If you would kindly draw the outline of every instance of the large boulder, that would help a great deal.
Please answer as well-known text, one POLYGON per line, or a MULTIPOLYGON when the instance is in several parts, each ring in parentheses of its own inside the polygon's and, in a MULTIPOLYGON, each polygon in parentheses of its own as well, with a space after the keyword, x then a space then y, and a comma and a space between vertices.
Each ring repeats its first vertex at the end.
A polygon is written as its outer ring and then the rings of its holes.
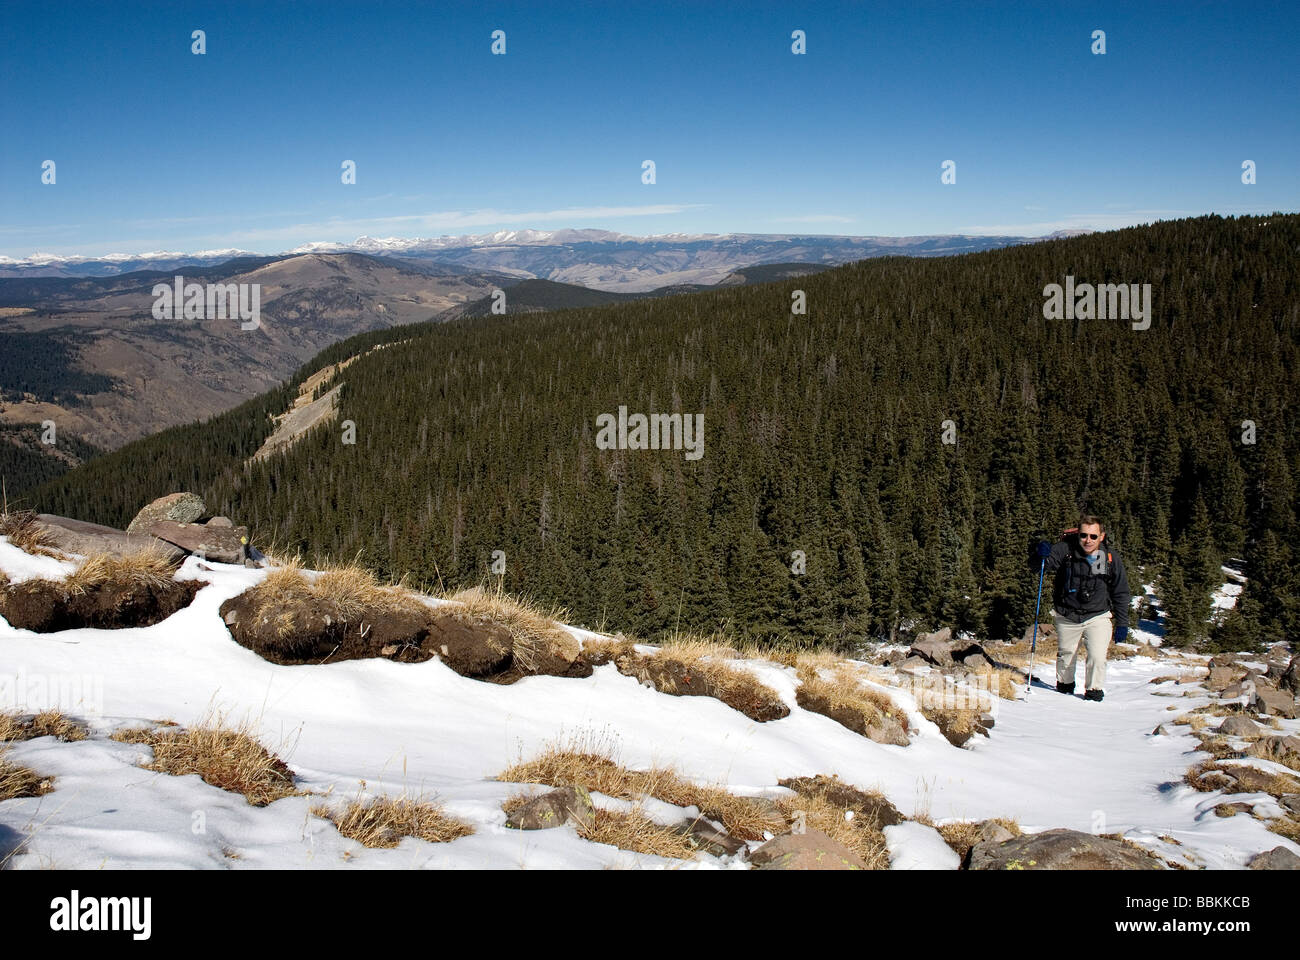
POLYGON ((208 560, 223 563, 242 563, 246 557, 246 546, 249 535, 248 528, 194 523, 179 523, 167 520, 161 520, 139 526, 138 531, 152 536, 167 543, 208 560))
POLYGON ((204 501, 193 493, 181 492, 171 494, 158 498, 143 508, 126 528, 128 533, 142 532, 145 528, 154 523, 165 520, 183 524, 191 523, 203 517, 206 512, 204 501))
POLYGON ((571 821, 580 828, 589 828, 594 821, 595 809, 588 790, 581 786, 564 786, 534 798, 515 811, 507 820, 506 826, 515 829, 532 830, 556 827, 571 821))
POLYGON ((167 543, 163 543, 151 536, 141 533, 130 534, 119 529, 49 514, 39 514, 36 518, 37 524, 46 534, 54 547, 67 553, 88 556, 103 554, 126 556, 144 552, 156 552, 170 559, 184 557, 184 551, 167 543))
POLYGON ((762 870, 866 870, 870 867, 852 850, 818 830, 809 829, 804 832, 787 834, 769 841, 758 848, 750 856, 750 861, 762 870))
POLYGON ((1253 870, 1300 870, 1300 857, 1286 847, 1278 846, 1268 851, 1261 853, 1252 859, 1248 867, 1253 870))
POLYGON ((1002 842, 982 841, 971 850, 970 870, 1157 870, 1166 868, 1157 858, 1145 851, 1134 848, 1120 840, 1067 829, 1055 829, 1026 835, 1002 842))
POLYGON ((1231 715, 1224 719, 1218 728, 1218 732, 1223 735, 1241 737, 1258 737, 1261 733, 1260 727, 1251 719, 1243 715, 1231 715))
POLYGON ((951 666, 954 661, 950 628, 944 628, 934 633, 922 634, 912 646, 909 651, 910 655, 923 657, 929 663, 939 666, 951 666))
POLYGON ((1269 714, 1289 719, 1300 717, 1300 710, 1297 706, 1296 698, 1289 690, 1281 690, 1257 681, 1253 706, 1260 713, 1269 714))

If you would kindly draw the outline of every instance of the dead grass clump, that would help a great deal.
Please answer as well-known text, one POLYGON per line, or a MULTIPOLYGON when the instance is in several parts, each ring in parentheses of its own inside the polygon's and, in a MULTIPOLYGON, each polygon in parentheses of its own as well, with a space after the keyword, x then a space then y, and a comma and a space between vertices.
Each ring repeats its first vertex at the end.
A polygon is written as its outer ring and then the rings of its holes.
POLYGON ((1026 683, 1026 676, 1014 670, 1003 667, 998 667, 985 663, 975 669, 976 675, 986 678, 990 691, 996 694, 999 698, 1013 701, 1019 698, 1020 686, 1026 683))
POLYGON ((53 787, 53 778, 41 776, 28 768, 11 762, 6 758, 7 750, 0 750, 0 801, 19 798, 38 797, 50 791, 53 787))
POLYGON ((597 808, 589 826, 577 826, 579 835, 592 842, 605 844, 636 853, 686 860, 693 859, 698 851, 696 845, 687 834, 675 828, 658 824, 638 811, 618 812, 597 808))
POLYGON ((739 652, 731 647, 701 638, 683 638, 662 646, 655 654, 642 654, 629 647, 614 659, 619 672, 652 686, 660 692, 676 696, 698 695, 714 697, 759 723, 789 716, 789 709, 776 691, 764 684, 751 672, 728 662, 739 657, 739 652))
POLYGON ((5 536, 17 548, 29 554, 51 556, 60 558, 64 555, 54 549, 54 540, 45 528, 40 524, 34 511, 0 511, 0 536, 5 536))
POLYGON ((413 798, 404 793, 394 798, 383 796, 354 799, 339 811, 324 805, 313 805, 311 812, 333 823, 342 835, 370 848, 394 848, 407 836, 434 843, 447 842, 472 834, 474 830, 471 826, 445 814, 440 806, 417 797, 413 798))
POLYGON ((1267 771, 1248 765, 1226 765, 1210 759, 1194 765, 1184 775, 1184 782, 1201 792, 1220 790, 1226 793, 1248 793, 1263 792, 1275 797, 1300 792, 1300 779, 1289 774, 1267 771))
POLYGON ((115 732, 111 739, 153 747, 154 761, 144 765, 146 769, 177 776, 197 774, 208 784, 244 796, 252 806, 263 806, 281 798, 298 795, 291 770, 285 763, 260 744, 247 722, 233 728, 225 726, 223 718, 215 717, 188 728, 159 730, 136 728, 115 732))
POLYGON ((742 840, 759 840, 765 831, 775 833, 785 829, 786 823, 772 807, 748 798, 737 796, 717 786, 701 786, 684 779, 670 769, 657 767, 642 771, 628 770, 595 747, 574 748, 552 744, 534 759, 514 764, 497 776, 499 781, 519 783, 538 783, 554 787, 581 786, 590 791, 632 801, 647 796, 678 806, 699 808, 703 815, 721 823, 730 835, 742 840))
POLYGON ((777 801, 788 822, 820 831, 852 850, 865 861, 870 869, 888 869, 889 863, 887 848, 883 832, 866 817, 848 817, 849 810, 831 801, 826 794, 806 793, 795 797, 783 797, 777 801))
POLYGON ((17 713, 0 713, 0 741, 23 741, 45 736, 53 736, 65 742, 72 742, 85 740, 89 734, 86 727, 56 710, 46 710, 29 717, 25 717, 17 713))
POLYGON ((798 658, 796 669, 800 684, 797 691, 797 701, 802 708, 825 715, 865 737, 872 728, 877 730, 892 722, 904 735, 907 729, 906 713, 886 694, 865 686, 860 671, 841 660, 823 654, 811 655, 805 654, 798 658))
POLYGON ((1292 817, 1284 817, 1271 819, 1267 824, 1267 829, 1293 842, 1300 843, 1300 819, 1292 817))
POLYGON ((472 626, 487 621, 502 625, 511 635, 513 660, 527 673, 536 673, 544 661, 572 662, 579 657, 582 645, 574 635, 559 624, 569 618, 567 611, 557 607, 546 614, 523 598, 514 598, 499 591, 493 592, 476 587, 460 591, 447 598, 456 605, 443 608, 448 615, 472 626))
POLYGON ((138 586, 159 590, 166 588, 173 580, 173 575, 179 566, 178 561, 156 550, 143 550, 127 555, 99 554, 88 557, 62 582, 69 594, 83 594, 92 589, 109 584, 138 586))

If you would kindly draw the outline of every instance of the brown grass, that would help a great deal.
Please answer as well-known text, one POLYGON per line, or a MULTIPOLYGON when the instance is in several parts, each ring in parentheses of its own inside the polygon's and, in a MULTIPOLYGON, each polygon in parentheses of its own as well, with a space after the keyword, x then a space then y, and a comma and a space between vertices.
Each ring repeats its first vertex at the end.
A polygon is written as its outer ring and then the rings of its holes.
POLYGON ((1013 701, 1019 699, 1019 687, 1026 684, 1026 676, 1016 671, 1002 667, 998 667, 985 663, 973 670, 977 675, 988 678, 989 689, 1000 698, 1013 701))
POLYGON ((205 782, 218 788, 243 795, 252 806, 263 806, 281 798, 298 795, 291 770, 276 756, 263 747, 246 721, 235 728, 226 726, 223 717, 206 718, 190 728, 168 729, 135 728, 117 731, 111 737, 116 741, 148 745, 153 748, 154 760, 144 768, 167 774, 179 776, 198 774, 205 782))
POLYGON ((559 624, 568 619, 567 610, 557 607, 545 613, 525 598, 516 598, 500 592, 475 587, 457 592, 446 598, 455 605, 442 606, 439 611, 465 623, 474 624, 489 621, 503 625, 512 637, 514 661, 527 673, 535 672, 539 662, 545 655, 570 662, 578 658, 582 646, 578 639, 559 624))
POLYGON ((1293 842, 1300 843, 1300 819, 1292 817, 1271 819, 1267 824, 1267 829, 1293 842))
MULTIPOLYGON (((1230 775, 1241 768, 1234 765, 1224 765, 1210 759, 1197 764, 1188 769, 1184 776, 1184 782, 1201 792, 1209 792, 1220 788, 1203 783, 1199 778, 1204 774, 1217 770, 1230 775)), ((1260 770, 1255 768, 1256 772, 1264 778, 1262 791, 1278 798, 1284 794, 1300 792, 1300 779, 1291 775, 1260 770)), ((1262 792, 1255 790, 1245 791, 1245 788, 1228 789, 1227 793, 1246 792, 1262 792)))
POLYGON ((722 823, 729 834, 741 840, 760 840, 765 832, 782 833, 787 827, 786 820, 766 806, 751 799, 737 796, 718 786, 701 786, 684 779, 670 769, 657 767, 642 771, 629 770, 621 766, 597 745, 566 746, 555 744, 547 747, 533 760, 517 762, 498 775, 497 780, 518 783, 538 783, 556 787, 571 785, 607 795, 633 801, 648 796, 679 806, 697 806, 704 816, 722 823))
POLYGON ((150 549, 124 556, 101 554, 88 557, 62 582, 69 594, 83 593, 107 583, 138 584, 158 589, 163 588, 172 582, 174 573, 179 565, 178 561, 157 550, 150 549))
POLYGON ((23 741, 45 736, 54 736, 65 742, 81 741, 87 738, 88 732, 86 727, 56 710, 45 710, 29 718, 17 713, 0 713, 0 741, 23 741))
POLYGON ((999 824, 1011 832, 1014 837, 1022 836, 1023 831, 1018 822, 1011 818, 992 818, 988 821, 954 821, 940 825, 936 828, 945 841, 958 855, 963 862, 970 851, 980 840, 980 831, 986 822, 999 824))
POLYGON ((29 554, 64 558, 63 554, 54 548, 54 541, 50 534, 40 525, 35 511, 0 511, 0 536, 6 536, 13 545, 29 554))
POLYGON ((889 859, 883 832, 861 817, 846 818, 847 809, 830 801, 824 792, 806 791, 794 797, 783 797, 776 801, 787 822, 794 823, 802 822, 808 828, 820 831, 852 850, 865 861, 869 869, 889 869, 889 859))
POLYGON ((831 654, 801 654, 796 660, 795 668, 800 682, 797 695, 800 706, 829 715, 842 711, 859 719, 864 727, 877 726, 885 716, 892 719, 907 731, 907 714, 886 694, 863 685, 864 676, 859 669, 831 654))
POLYGON ((621 672, 666 694, 677 695, 693 692, 715 698, 760 722, 787 716, 789 711, 777 692, 761 682, 755 674, 729 662, 742 656, 737 649, 709 638, 688 635, 678 637, 659 647, 656 653, 644 654, 636 651, 632 639, 620 638, 605 646, 602 653, 613 655, 621 672), (689 691, 684 686, 685 682, 692 684, 689 691))
POLYGON ((694 858, 699 850, 689 836, 674 828, 658 824, 635 809, 624 813, 596 808, 590 826, 577 826, 579 835, 592 842, 605 844, 636 853, 686 860, 694 858))
POLYGON ((7 749, 0 751, 0 801, 18 798, 42 796, 53 788, 53 778, 41 776, 30 769, 11 762, 6 759, 7 749))
MULTIPOLYGON (((1300 755, 1280 749, 1274 741, 1256 741, 1261 744, 1262 759, 1278 763, 1300 774, 1300 755)), ((1255 757, 1260 754, 1250 754, 1255 757)))
POLYGON ((390 848, 398 846, 402 839, 408 836, 434 843, 447 842, 473 834, 473 827, 445 814, 439 805, 404 794, 394 798, 383 796, 364 798, 358 796, 339 811, 323 804, 312 806, 311 812, 333 823, 342 835, 370 848, 390 848))

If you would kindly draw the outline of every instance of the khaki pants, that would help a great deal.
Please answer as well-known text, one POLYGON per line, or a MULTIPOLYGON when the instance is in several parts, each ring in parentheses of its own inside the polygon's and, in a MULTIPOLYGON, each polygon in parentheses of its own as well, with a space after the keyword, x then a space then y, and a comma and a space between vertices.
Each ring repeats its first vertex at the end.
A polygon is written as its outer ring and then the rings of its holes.
POLYGON ((1086 690, 1104 690, 1107 652, 1112 636, 1112 613, 1108 611, 1090 618, 1081 623, 1075 623, 1062 617, 1054 612, 1054 623, 1057 633, 1057 683, 1071 684, 1075 682, 1079 643, 1082 638, 1087 654, 1086 679, 1086 690))

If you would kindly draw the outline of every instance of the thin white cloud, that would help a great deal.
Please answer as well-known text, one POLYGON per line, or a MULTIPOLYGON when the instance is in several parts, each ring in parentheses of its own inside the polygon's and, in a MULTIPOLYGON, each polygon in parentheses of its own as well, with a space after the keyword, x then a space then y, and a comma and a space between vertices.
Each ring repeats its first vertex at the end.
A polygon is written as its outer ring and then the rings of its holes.
MULTIPOLYGON (((1099 230, 1112 230, 1157 221, 1202 216, 1209 212, 1204 210, 1166 209, 1130 209, 1124 212, 1115 212, 1071 214, 1056 220, 1046 220, 1030 222, 974 225, 960 228, 958 232, 970 235, 994 235, 1039 236, 1061 230, 1082 229, 1099 230)), ((1265 207, 1221 208, 1213 211, 1222 215, 1244 215, 1270 213, 1273 208, 1265 207)))
POLYGON ((812 223, 827 222, 850 223, 855 222, 855 218, 832 214, 815 214, 811 215, 773 218, 768 222, 781 223, 812 223))

